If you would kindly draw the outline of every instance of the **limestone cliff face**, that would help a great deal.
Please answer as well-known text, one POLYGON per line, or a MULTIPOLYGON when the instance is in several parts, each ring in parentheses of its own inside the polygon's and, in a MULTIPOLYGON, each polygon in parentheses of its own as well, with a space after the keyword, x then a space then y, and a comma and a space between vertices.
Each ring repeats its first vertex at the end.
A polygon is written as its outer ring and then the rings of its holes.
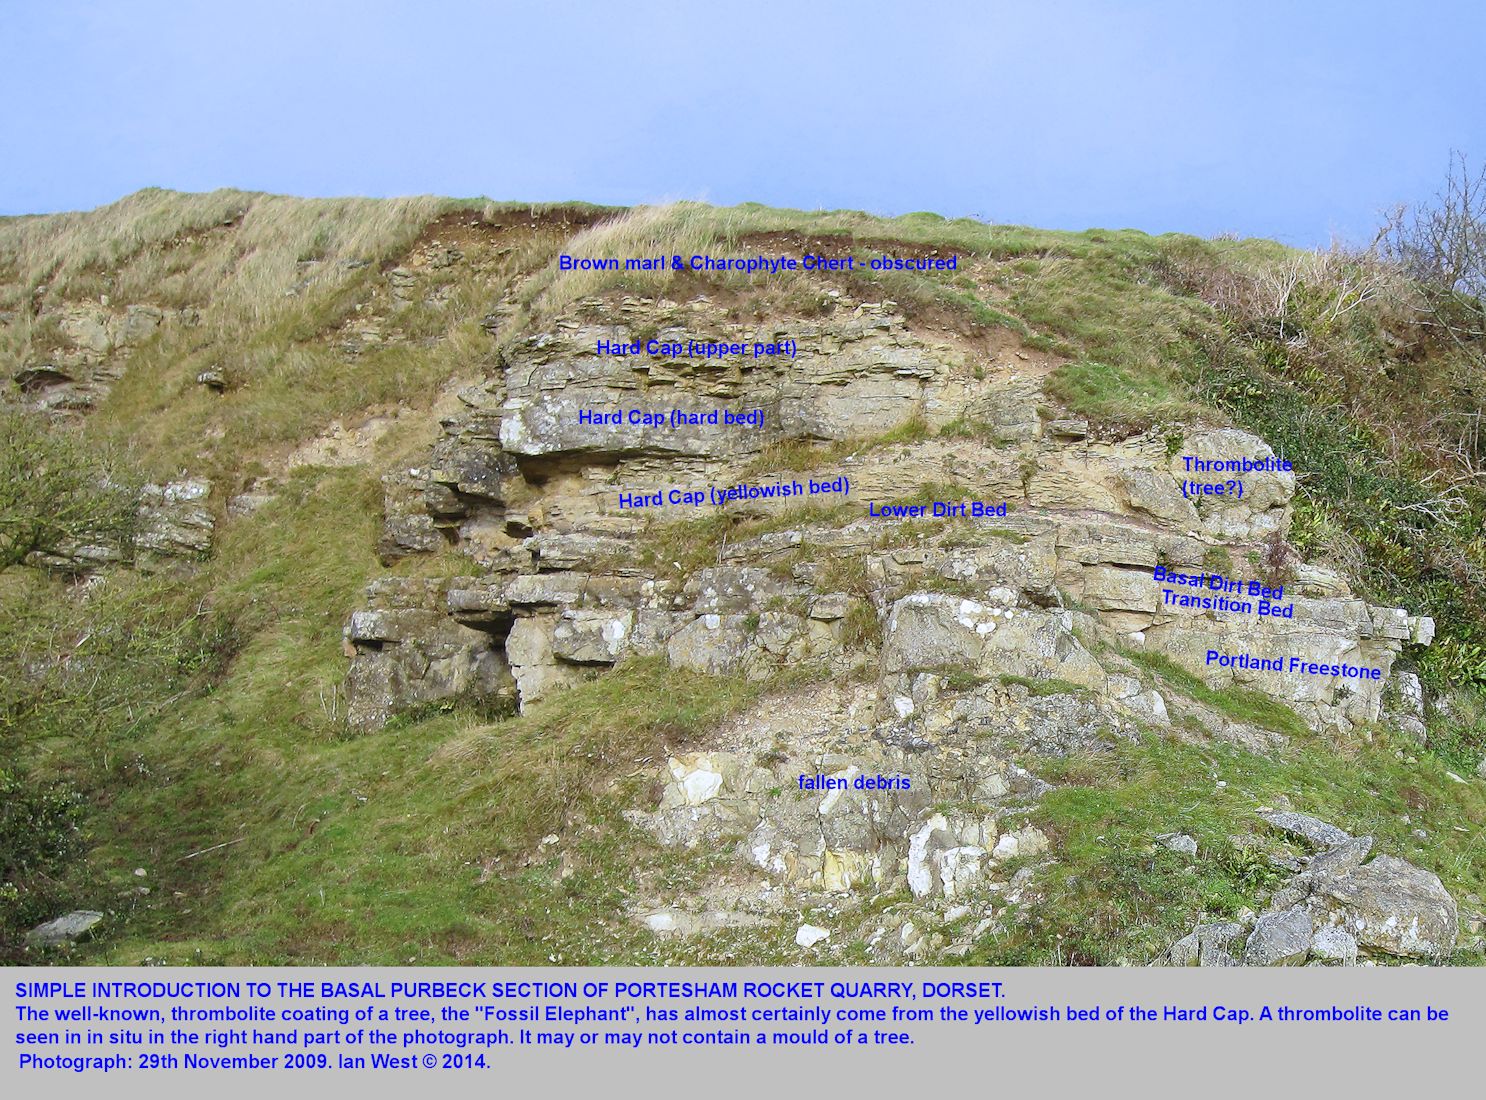
POLYGON ((1132 680, 1128 652, 1160 654, 1219 689, 1242 685, 1286 703, 1317 729, 1379 721, 1393 663, 1405 642, 1428 643, 1431 622, 1354 598, 1342 578, 1320 567, 1272 560, 1288 529, 1295 480, 1261 438, 1216 426, 1102 442, 1082 422, 1060 417, 1040 384, 1051 362, 1012 343, 992 344, 914 330, 890 303, 857 303, 839 295, 828 317, 739 324, 702 296, 684 304, 626 297, 588 300, 506 354, 501 370, 459 394, 464 411, 447 419, 425 462, 385 477, 384 560, 455 545, 473 563, 468 580, 379 582, 349 627, 353 721, 370 728, 404 705, 469 692, 510 695, 522 706, 634 653, 708 672, 760 676, 810 662, 837 673, 862 669, 876 681, 880 720, 912 726, 931 724, 945 685, 1017 678, 1067 681, 1093 691, 1107 709, 1161 724, 1171 717, 1167 699, 1132 680), (795 357, 598 355, 597 345, 703 340, 751 346, 796 340, 795 357), (700 538, 705 517, 729 529, 705 565, 686 572, 661 559, 662 536, 700 538), (927 486, 936 500, 983 505, 986 515, 872 515, 927 486), (1193 462, 1257 461, 1266 468, 1242 474, 1242 493, 1205 494, 1182 483, 1224 481, 1232 475, 1191 474, 1193 462), (825 484, 848 491, 721 501, 707 495, 743 483, 825 484), (1313 674, 1291 660, 1379 669, 1378 679, 1313 674), (1174 575, 1227 578, 1227 591, 1153 579, 1158 567, 1174 575), (1261 614, 1249 583, 1280 591, 1261 614))
MULTIPOLYGON (((1431 621, 1357 599, 1337 573, 1286 557, 1295 477, 1256 436, 1198 424, 1109 443, 1058 411, 1041 384, 1054 362, 1014 343, 982 343, 916 331, 891 304, 838 300, 827 318, 735 324, 703 297, 684 304, 620 297, 588 301, 506 354, 501 370, 460 394, 464 411, 447 419, 425 462, 387 475, 382 553, 388 561, 452 544, 472 562, 467 578, 378 581, 349 625, 351 722, 370 729, 403 707, 468 693, 524 706, 635 655, 706 673, 770 679, 787 670, 813 671, 817 685, 772 700, 654 767, 658 800, 628 815, 667 844, 727 850, 774 885, 705 914, 674 906, 638 918, 664 935, 766 919, 776 897, 908 890, 916 904, 949 912, 974 895, 1016 901, 1033 888, 1027 868, 1004 880, 1000 868, 1046 859, 1050 841, 1028 819, 1048 785, 1017 760, 1101 750, 1148 729, 1227 738, 1262 751, 1284 736, 1177 690, 1160 669, 1182 669, 1219 694, 1247 688, 1284 704, 1316 730, 1418 718, 1417 707, 1389 714, 1383 700, 1404 643, 1429 643, 1431 621), (752 344, 797 340, 796 357, 703 359, 597 354, 597 345, 653 340, 752 344), (800 483, 800 495, 713 497, 711 488, 800 483), (1378 679, 1316 674, 1292 661, 1378 670, 1378 679), (1204 465, 1238 460, 1261 468, 1234 475, 1204 465)), ((900 962, 925 950, 911 923, 868 944, 874 958, 900 962)), ((1331 959, 1297 915, 1294 958, 1331 959)), ((1255 962, 1266 958, 1272 917, 1253 933, 1255 962)), ((1418 700, 1417 681, 1403 673, 1403 698, 1418 700)))

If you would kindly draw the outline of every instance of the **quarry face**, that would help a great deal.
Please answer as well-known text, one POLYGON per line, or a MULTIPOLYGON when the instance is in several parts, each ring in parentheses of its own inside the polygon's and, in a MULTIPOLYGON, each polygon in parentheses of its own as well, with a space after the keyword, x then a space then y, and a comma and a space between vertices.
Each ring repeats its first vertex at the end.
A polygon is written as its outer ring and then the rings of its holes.
MULTIPOLYGON (((186 469, 142 488, 127 542, 67 540, 33 554, 29 564, 84 581, 116 568, 171 575, 211 559, 223 534, 279 499, 296 471, 361 468, 381 479, 375 550, 381 573, 336 614, 345 669, 333 719, 361 739, 472 703, 498 747, 504 719, 534 715, 569 691, 641 666, 757 686, 758 700, 719 722, 676 731, 606 787, 631 835, 669 851, 714 860, 703 888, 679 893, 640 868, 620 918, 646 935, 679 941, 790 922, 807 911, 854 915, 870 961, 953 960, 1039 906, 1065 843, 1041 809, 1068 774, 1114 767, 1119 751, 1154 737, 1166 744, 1276 753, 1298 739, 1369 740, 1379 728, 1423 735, 1424 692, 1406 660, 1434 637, 1429 617, 1360 599, 1339 570, 1300 558, 1289 543, 1300 470, 1259 435, 1201 415, 1139 431, 1087 422, 1055 398, 1047 380, 1067 359, 1008 326, 968 327, 829 280, 795 302, 688 278, 666 296, 602 287, 547 312, 526 313, 510 265, 523 240, 444 223, 370 281, 374 290, 333 329, 334 354, 356 371, 382 353, 431 354, 418 328, 454 308, 467 282, 490 296, 457 369, 433 397, 387 403, 332 423, 231 485, 186 469), (384 443, 411 439, 388 464, 384 443)), ((1263 808, 1285 882, 1234 921, 1204 921, 1160 956, 1177 965, 1333 963, 1448 956, 1463 920, 1435 875, 1286 805, 1263 808)), ((125 381, 125 363, 204 324, 201 311, 76 300, 49 306, 60 345, 15 378, 36 415, 86 418, 125 381)), ((572 816, 524 859, 571 873, 568 845, 588 826, 572 816)), ((241 378, 204 360, 186 401, 230 400, 241 378)), ((1205 859, 1195 837, 1171 828, 1149 838, 1160 859, 1205 859)), ((804 923, 799 948, 825 952, 830 930, 804 923)), ((296 263, 309 286, 323 261, 296 263)))
MULTIPOLYGON (((438 580, 388 578, 373 585, 347 626, 351 723, 372 730, 405 708, 473 694, 521 709, 636 657, 716 676, 810 680, 651 766, 655 794, 625 814, 667 846, 732 851, 738 880, 691 904, 657 896, 634 916, 658 935, 691 935, 773 919, 786 898, 858 899, 899 890, 939 915, 973 904, 1036 901, 1031 870, 1056 855, 1029 815, 1050 785, 1017 760, 1100 752, 1152 729, 1177 738, 1219 738, 1262 752, 1287 734, 1176 690, 1154 671, 1173 667, 1215 693, 1241 692, 1283 704, 1310 730, 1340 732, 1419 717, 1384 694, 1404 643, 1428 644, 1431 620, 1355 598, 1342 576, 1317 565, 1290 562, 1282 578, 1264 564, 1290 526, 1295 475, 1261 437, 1218 425, 1101 440, 1085 422, 1059 414, 1042 381, 1056 361, 1011 339, 981 340, 912 325, 893 303, 836 296, 830 316, 738 323, 702 295, 685 302, 613 294, 585 301, 509 351, 500 370, 463 389, 425 460, 387 475, 382 557, 389 563, 451 545, 469 557, 470 575, 438 580), (683 354, 696 334, 732 354, 683 354), (794 354, 751 354, 793 342, 794 354)), ((873 934, 872 956, 888 962, 958 947, 899 918, 873 934)), ((1336 919, 1319 903, 1312 907, 1318 934, 1336 919)))

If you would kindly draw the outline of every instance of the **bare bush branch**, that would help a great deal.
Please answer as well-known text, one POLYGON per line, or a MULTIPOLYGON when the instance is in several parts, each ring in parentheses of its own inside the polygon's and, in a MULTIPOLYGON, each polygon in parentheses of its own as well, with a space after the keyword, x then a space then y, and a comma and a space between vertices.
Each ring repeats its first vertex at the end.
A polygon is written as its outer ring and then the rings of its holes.
POLYGON ((1452 153, 1446 184, 1431 203, 1414 208, 1399 207, 1392 211, 1379 235, 1380 253, 1396 262, 1415 283, 1421 324, 1443 334, 1476 365, 1486 364, 1486 165, 1473 173, 1464 154, 1452 153))

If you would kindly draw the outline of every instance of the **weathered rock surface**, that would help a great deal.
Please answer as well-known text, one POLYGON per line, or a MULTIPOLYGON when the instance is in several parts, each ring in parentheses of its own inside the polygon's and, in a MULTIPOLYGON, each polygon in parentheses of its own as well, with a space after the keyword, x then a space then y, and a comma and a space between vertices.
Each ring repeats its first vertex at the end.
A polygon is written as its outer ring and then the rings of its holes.
POLYGON ((1350 933, 1362 948, 1372 948, 1395 956, 1434 958, 1442 957, 1454 950, 1458 929, 1457 906, 1436 875, 1394 857, 1381 854, 1368 863, 1339 876, 1331 876, 1318 883, 1314 895, 1318 909, 1330 923, 1350 933))
POLYGON ((1270 447, 1249 434, 1231 428, 1189 433, 1179 453, 1171 459, 1169 468, 1173 479, 1215 483, 1242 479, 1244 492, 1237 496, 1231 491, 1220 496, 1203 496, 1198 498, 1202 505, 1200 521, 1203 532, 1216 538, 1255 542, 1276 533, 1283 533, 1289 522, 1289 506, 1295 492, 1295 475, 1289 471, 1258 472, 1193 472, 1188 470, 1186 460, 1190 458, 1206 462, 1222 462, 1241 457, 1260 461, 1276 457, 1270 447))
POLYGON ((1358 958, 1358 943, 1352 935, 1344 930, 1333 926, 1326 926, 1316 930, 1312 939, 1309 952, 1311 959, 1324 963, 1333 963, 1346 966, 1355 965, 1358 958))
POLYGON ((196 324, 196 310, 189 308, 173 312, 140 302, 120 308, 94 301, 47 304, 34 320, 57 333, 56 345, 37 349, 38 358, 20 364, 11 376, 24 404, 36 410, 54 414, 76 414, 90 412, 107 394, 117 380, 130 353, 167 328, 196 324))
POLYGON ((1313 848, 1332 848, 1345 843, 1352 838, 1345 831, 1311 816, 1290 811, 1260 811, 1260 816, 1273 827, 1304 842, 1313 848))
POLYGON ((1306 866, 1306 873, 1311 880, 1319 881, 1324 878, 1346 875, 1360 866, 1371 852, 1374 842, 1372 837, 1365 836, 1345 840, 1315 855, 1306 866))
POLYGON ((211 549, 215 525, 214 517, 206 504, 211 492, 211 483, 201 478, 162 485, 145 485, 140 508, 140 528, 135 540, 136 564, 143 568, 155 567, 170 559, 193 559, 205 556, 211 549))
POLYGON ((491 703, 514 698, 517 684, 501 644, 500 630, 510 631, 510 619, 493 614, 481 620, 491 629, 478 629, 458 623, 447 613, 448 582, 388 578, 373 585, 371 596, 378 606, 352 615, 345 637, 354 655, 347 681, 351 725, 360 730, 380 727, 398 710, 464 697, 477 698, 491 703))
POLYGON ((201 560, 211 552, 215 531, 215 518, 207 503, 213 487, 206 479, 189 479, 165 484, 146 484, 139 493, 133 530, 96 542, 71 540, 28 556, 28 563, 65 574, 87 574, 112 565, 130 564, 144 571, 156 571, 177 563, 201 560))
POLYGON ((1198 853, 1198 846, 1196 840, 1189 835, 1178 833, 1170 833, 1157 836, 1156 841, 1168 850, 1195 857, 1198 853))
POLYGON ((1311 948, 1313 933, 1311 915, 1302 905, 1276 912, 1270 912, 1260 916, 1246 942, 1243 957, 1243 964, 1249 966, 1299 965, 1304 962, 1311 948))
MULTIPOLYGON (((1274 454, 1260 438, 1231 429, 1192 428, 1178 444, 1152 433, 1113 443, 1089 439, 1086 425, 1043 417, 1039 378, 1010 364, 979 381, 974 348, 916 333, 889 303, 856 303, 839 296, 830 317, 789 322, 800 353, 789 360, 596 355, 596 341, 628 341, 641 329, 665 344, 709 332, 731 341, 767 340, 780 329, 732 321, 704 298, 680 304, 633 298, 584 300, 544 331, 508 349, 499 371, 458 393, 463 411, 446 419, 425 463, 386 475, 383 559, 454 547, 504 584, 551 575, 659 578, 640 549, 647 530, 704 514, 685 494, 707 486, 798 477, 770 471, 770 446, 859 440, 860 446, 812 477, 850 479, 852 507, 893 499, 952 470, 971 496, 1008 503, 1006 516, 935 523, 818 517, 721 546, 716 565, 690 574, 683 590, 636 590, 603 603, 625 637, 594 638, 587 617, 533 615, 506 638, 522 648, 506 662, 523 673, 522 704, 574 680, 571 667, 599 668, 632 653, 662 653, 675 665, 714 674, 762 677, 812 661, 839 672, 862 658, 844 652, 847 637, 860 638, 866 598, 882 632, 880 707, 905 721, 925 704, 922 674, 1066 681, 1117 698, 1129 719, 1164 726, 1172 700, 1147 679, 1124 675, 1117 690, 1090 648, 1096 641, 1153 652, 1189 669, 1218 690, 1237 685, 1270 694, 1317 728, 1375 722, 1383 716, 1382 689, 1402 644, 1428 638, 1432 623, 1353 598, 1334 573, 1302 564, 1283 596, 1289 617, 1172 606, 1151 574, 1156 566, 1205 574, 1215 553, 1239 582, 1255 581, 1260 542, 1286 532, 1295 482, 1289 472, 1248 472, 1242 494, 1186 495, 1182 482, 1217 480, 1189 469, 1187 461, 1265 461, 1274 454), (1219 667, 1206 659, 1212 651, 1381 666, 1385 680, 1365 681, 1219 667), (822 591, 818 581, 833 558, 860 562, 857 592, 822 591), (968 422, 985 425, 990 439, 935 435, 935 427, 968 422), (873 438, 918 424, 928 429, 898 445, 872 446, 873 438), (659 492, 660 503, 637 509, 620 500, 659 492)), ((743 498, 723 508, 733 521, 786 517, 800 498, 743 498)), ((598 602, 586 595, 566 608, 591 611, 598 602)))
POLYGON ((1192 933, 1173 944, 1167 954, 1167 962, 1173 966, 1225 967, 1239 965, 1237 955, 1243 946, 1245 927, 1239 922, 1215 922, 1198 926, 1192 933))
POLYGON ((26 935, 26 941, 35 946, 45 947, 74 942, 99 924, 104 918, 101 912, 80 910, 65 914, 31 929, 26 935))
MULTIPOLYGON (((1354 965, 1364 956, 1438 960, 1449 956, 1456 948, 1460 922, 1456 904, 1435 874, 1393 856, 1379 855, 1364 863, 1375 844, 1372 837, 1353 838, 1335 826, 1308 815, 1287 811, 1261 811, 1260 816, 1280 831, 1318 850, 1303 866, 1302 870, 1273 894, 1267 911, 1259 915, 1247 937, 1241 963, 1254 966, 1299 965, 1304 963, 1354 965)), ((1169 948, 1163 960, 1171 965, 1195 965, 1202 927, 1169 948)))
POLYGON ((914 677, 927 672, 962 673, 982 680, 1000 676, 1060 680, 1091 689, 1103 688, 1106 678, 1103 668, 1075 637, 1075 625, 1083 619, 1077 613, 1017 607, 1014 592, 992 589, 986 602, 936 593, 914 593, 896 602, 888 616, 881 660, 883 705, 903 718, 912 713, 914 677))
MULTIPOLYGON (((798 697, 737 720, 708 750, 672 756, 662 774, 662 792, 654 811, 631 816, 667 844, 688 847, 734 847, 740 859, 785 886, 831 894, 906 887, 915 898, 950 901, 985 890, 1005 861, 1034 862, 1049 854, 1049 839, 1035 826, 1010 821, 1003 829, 1000 806, 1008 815, 1036 800, 1048 787, 998 755, 970 730, 937 734, 937 752, 927 753, 894 743, 896 724, 868 725, 875 708, 870 684, 818 691, 808 703, 798 697), (977 812, 944 814, 931 811, 935 800, 978 806, 977 812)), ((1015 712, 1018 706, 1007 692, 1001 710, 1015 712)))

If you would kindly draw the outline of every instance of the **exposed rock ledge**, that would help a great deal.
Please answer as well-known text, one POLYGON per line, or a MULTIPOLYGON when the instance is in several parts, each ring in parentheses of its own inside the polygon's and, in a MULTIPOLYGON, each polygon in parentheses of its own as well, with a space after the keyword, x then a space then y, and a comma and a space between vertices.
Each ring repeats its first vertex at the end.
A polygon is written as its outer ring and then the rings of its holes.
POLYGON ((1262 439, 1221 426, 1101 443, 1048 409, 1039 363, 1011 351, 915 334, 889 304, 841 302, 831 318, 790 323, 801 356, 780 363, 595 356, 595 339, 632 338, 634 331, 707 331, 727 340, 769 339, 781 325, 737 325, 704 299, 684 304, 631 299, 587 302, 508 354, 500 371, 460 395, 466 411, 447 420, 425 463, 388 475, 382 554, 389 560, 452 546, 471 561, 472 575, 447 582, 379 580, 347 628, 352 721, 371 729, 401 708, 466 694, 527 704, 631 655, 659 654, 678 667, 761 678, 809 662, 830 675, 865 666, 876 676, 880 711, 903 719, 931 705, 934 678, 986 680, 1002 676, 1069 680, 1161 725, 1170 702, 1127 680, 1112 651, 1158 653, 1217 689, 1250 687, 1288 705, 1315 728, 1416 721, 1422 702, 1406 674, 1396 677, 1405 705, 1384 710, 1383 698, 1405 644, 1428 645, 1433 622, 1356 598, 1340 575, 1303 562, 1283 578, 1287 617, 1173 606, 1151 574, 1158 565, 1181 572, 1221 572, 1244 583, 1261 579, 1264 544, 1287 533, 1295 476, 1286 470, 1245 473, 1243 495, 1188 497, 1186 459, 1274 458, 1262 439), (852 519, 790 518, 789 501, 743 501, 727 507, 733 520, 768 518, 775 531, 720 546, 714 565, 678 581, 643 552, 655 525, 707 514, 688 504, 622 509, 619 493, 736 482, 749 467, 768 469, 767 444, 855 440, 825 472, 850 477, 852 519), (884 522, 864 517, 868 501, 884 502, 948 480, 962 484, 965 498, 1009 505, 1006 518, 884 522), (767 430, 690 426, 657 434, 628 423, 579 424, 579 411, 651 406, 699 411, 763 408, 767 430), (1318 676, 1288 668, 1289 658, 1381 669, 1380 681, 1318 676), (1208 651, 1281 661, 1280 672, 1210 664, 1208 651), (833 586, 831 563, 860 562, 857 584, 833 586), (899 428, 902 442, 872 446, 871 438, 899 428))

